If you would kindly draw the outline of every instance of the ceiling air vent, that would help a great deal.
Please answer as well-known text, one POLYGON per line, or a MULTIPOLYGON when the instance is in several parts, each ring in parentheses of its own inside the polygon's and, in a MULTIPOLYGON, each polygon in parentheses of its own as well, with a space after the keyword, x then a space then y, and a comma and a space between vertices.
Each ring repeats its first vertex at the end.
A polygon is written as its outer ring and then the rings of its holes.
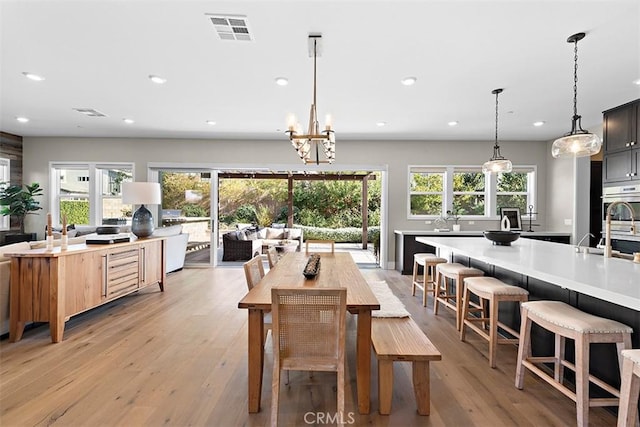
POLYGON ((207 15, 214 27, 220 39, 223 40, 254 41, 249 29, 248 19, 244 16, 238 15, 223 15, 207 14, 207 15))
POLYGON ((100 112, 97 110, 89 108, 74 108, 74 110, 80 113, 90 117, 107 117, 104 113, 100 112))

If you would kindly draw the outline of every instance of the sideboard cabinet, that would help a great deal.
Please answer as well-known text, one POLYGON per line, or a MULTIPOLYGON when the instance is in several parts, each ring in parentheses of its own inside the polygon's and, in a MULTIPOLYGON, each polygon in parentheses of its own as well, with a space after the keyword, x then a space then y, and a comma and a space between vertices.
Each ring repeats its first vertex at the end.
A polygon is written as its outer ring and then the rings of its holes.
POLYGON ((10 314, 10 342, 21 340, 26 322, 49 322, 52 343, 62 341, 65 322, 72 316, 134 292, 146 286, 158 284, 161 292, 164 290, 166 241, 163 237, 109 245, 73 245, 63 251, 59 246, 51 250, 41 249, 25 251, 8 254, 11 258, 10 314))
POLYGON ((603 112, 603 120, 604 124, 603 131, 604 146, 603 169, 603 182, 607 183, 640 180, 639 170, 640 154, 640 144, 638 140, 640 133, 640 99, 603 112))

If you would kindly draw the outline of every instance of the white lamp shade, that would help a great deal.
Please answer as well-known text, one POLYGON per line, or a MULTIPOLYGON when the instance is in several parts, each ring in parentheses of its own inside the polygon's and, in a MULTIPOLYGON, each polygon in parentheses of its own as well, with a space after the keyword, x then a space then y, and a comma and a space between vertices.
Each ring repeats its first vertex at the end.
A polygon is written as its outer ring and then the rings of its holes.
POLYGON ((161 204, 161 189, 159 183, 149 182, 124 182, 122 185, 122 200, 124 204, 133 204, 146 205, 161 204))

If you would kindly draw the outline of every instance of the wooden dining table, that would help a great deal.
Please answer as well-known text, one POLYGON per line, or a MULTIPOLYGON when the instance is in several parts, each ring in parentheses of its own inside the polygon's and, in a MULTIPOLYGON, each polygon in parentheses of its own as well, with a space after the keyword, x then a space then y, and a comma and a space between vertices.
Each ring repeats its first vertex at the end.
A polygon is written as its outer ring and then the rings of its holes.
POLYGON ((251 291, 246 294, 238 304, 239 308, 248 310, 248 409, 250 413, 260 412, 260 406, 264 364, 264 312, 271 309, 271 287, 299 287, 304 288, 343 287, 347 288, 347 310, 352 314, 357 314, 356 369, 358 408, 360 414, 368 414, 370 409, 371 365, 371 311, 381 309, 378 301, 349 253, 319 253, 322 262, 319 273, 314 279, 306 279, 302 273, 308 259, 304 252, 285 253, 280 260, 251 291))

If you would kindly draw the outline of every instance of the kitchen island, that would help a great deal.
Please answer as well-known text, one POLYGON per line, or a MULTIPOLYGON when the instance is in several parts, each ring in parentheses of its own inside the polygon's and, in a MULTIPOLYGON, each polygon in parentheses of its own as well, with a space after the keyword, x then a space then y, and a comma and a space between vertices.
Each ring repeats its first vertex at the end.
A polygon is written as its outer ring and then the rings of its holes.
MULTIPOLYGON (((525 288, 530 292, 529 300, 558 300, 595 315, 615 320, 628 325, 635 329, 632 338, 633 348, 640 348, 640 264, 625 259, 605 258, 601 255, 578 253, 573 245, 527 239, 520 239, 507 246, 497 246, 485 238, 467 237, 441 237, 423 236, 415 239, 426 246, 425 251, 434 250, 444 258, 483 270, 487 275, 495 277, 507 283, 525 288)), ((615 345, 595 345, 591 347, 592 373, 615 386, 619 385, 619 375, 615 345)), ((533 330, 534 353, 553 354, 553 336, 546 331, 533 330)), ((520 314, 516 304, 504 307, 500 304, 500 319, 515 329, 519 330, 520 314)), ((573 358, 573 346, 568 339, 567 356, 573 358)))
MULTIPOLYGON (((479 230, 451 231, 415 230, 394 230, 395 236, 395 269, 405 275, 412 274, 413 264, 413 257, 415 253, 424 252, 425 248, 423 244, 419 243, 416 239, 423 236, 440 237, 470 237, 483 238, 483 231, 479 230)), ((570 243, 571 233, 542 231, 530 232, 524 231, 520 233, 522 238, 550 241, 561 243, 570 243)))

